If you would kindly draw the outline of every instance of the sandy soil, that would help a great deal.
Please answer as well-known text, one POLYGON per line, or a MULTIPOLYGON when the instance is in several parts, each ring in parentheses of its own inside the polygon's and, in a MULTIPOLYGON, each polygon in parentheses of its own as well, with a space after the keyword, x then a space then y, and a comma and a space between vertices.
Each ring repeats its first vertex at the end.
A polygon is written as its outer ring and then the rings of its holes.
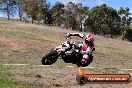
MULTIPOLYGON (((77 69, 75 68, 67 68, 61 67, 63 68, 53 67, 31 66, 17 66, 19 67, 13 66, 12 65, 8 71, 10 72, 9 74, 12 80, 13 79, 14 79, 18 81, 21 81, 33 84, 42 84, 43 86, 43 88, 58 88, 56 87, 63 88, 131 88, 132 84, 132 83, 126 84, 121 83, 123 84, 86 84, 82 86, 78 85, 76 81, 76 74, 77 69)), ((110 69, 105 69, 101 70, 95 69, 97 70, 93 69, 85 69, 87 70, 89 74, 128 74, 132 75, 132 71, 125 71, 110 69)))

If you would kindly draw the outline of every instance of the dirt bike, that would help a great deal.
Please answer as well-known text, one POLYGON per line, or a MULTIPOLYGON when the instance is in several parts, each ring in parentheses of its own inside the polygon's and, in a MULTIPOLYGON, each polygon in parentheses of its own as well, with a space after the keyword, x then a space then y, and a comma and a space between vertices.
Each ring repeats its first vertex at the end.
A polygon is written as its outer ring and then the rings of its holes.
POLYGON ((61 58, 59 59, 63 59, 65 63, 69 63, 76 64, 79 68, 80 66, 83 67, 87 66, 92 62, 93 58, 93 55, 91 54, 90 53, 89 58, 87 62, 88 63, 82 64, 81 62, 83 55, 80 51, 81 51, 81 48, 82 42, 78 42, 74 43, 76 42, 73 43, 72 41, 69 40, 72 38, 65 38, 68 39, 68 40, 64 42, 55 48, 53 49, 43 57, 41 61, 43 65, 50 65, 56 62, 59 57, 61 58))

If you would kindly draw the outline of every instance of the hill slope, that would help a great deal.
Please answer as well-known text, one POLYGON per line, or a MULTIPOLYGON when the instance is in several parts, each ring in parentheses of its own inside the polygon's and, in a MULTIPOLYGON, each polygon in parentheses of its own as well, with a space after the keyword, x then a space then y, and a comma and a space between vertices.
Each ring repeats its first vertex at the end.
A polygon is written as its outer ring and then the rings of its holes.
MULTIPOLYGON (((56 67, 39 67, 40 64, 41 66, 41 59, 50 49, 55 47, 65 40, 64 35, 65 37, 65 33, 70 32, 75 32, 77 31, 66 30, 56 27, 51 27, 42 25, 38 25, 16 21, 10 20, 0 19, 0 63, 1 65, 6 64, 30 64, 30 66, 8 66, 8 69, 6 68, 5 72, 9 75, 11 79, 13 79, 17 81, 22 81, 33 84, 42 84, 44 88, 47 87, 71 87, 80 87, 76 84, 75 79, 75 68, 64 68, 64 66, 68 65, 72 65, 70 64, 65 64, 63 61, 59 60, 53 65, 56 67)), ((117 69, 107 69, 110 68, 127 68, 132 69, 132 64, 131 66, 132 60, 132 43, 124 41, 107 38, 101 36, 95 35, 94 34, 96 50, 94 54, 94 60, 89 66, 105 68, 101 70, 95 69, 93 69, 87 70, 91 73, 128 73, 132 74, 132 71, 121 71, 117 69)), ((114 85, 108 84, 110 85, 100 84, 94 85, 92 84, 88 87, 93 87, 93 88, 98 86, 103 87, 114 87, 112 88, 121 87, 128 87, 132 86, 132 84, 114 85)), ((78 37, 77 40, 74 36, 73 40, 78 41, 78 37)), ((88 86, 83 86, 86 87, 88 86)))

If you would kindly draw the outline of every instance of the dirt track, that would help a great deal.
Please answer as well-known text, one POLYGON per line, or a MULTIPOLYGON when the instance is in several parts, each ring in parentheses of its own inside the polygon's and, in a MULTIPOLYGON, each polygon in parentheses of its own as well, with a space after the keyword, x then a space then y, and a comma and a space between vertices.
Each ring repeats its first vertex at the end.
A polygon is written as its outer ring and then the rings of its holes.
MULTIPOLYGON (((63 30, 63 31, 59 28, 55 27, 51 27, 39 25, 26 24, 21 22, 2 20, 4 19, 0 20, 0 50, 0 64, 29 64, 32 66, 3 66, 8 70, 6 70, 11 79, 13 79, 17 81, 22 81, 27 83, 36 84, 40 84, 45 88, 53 88, 57 87, 68 88, 131 88, 132 84, 132 83, 128 84, 87 84, 83 86, 78 86, 75 80, 76 74, 76 69, 74 68, 65 68, 64 66, 70 64, 65 64, 63 61, 59 60, 55 63, 53 67, 44 67, 40 66, 40 67, 37 65, 41 65, 41 58, 50 50, 47 47, 53 48, 62 42, 65 41, 64 36, 69 30, 63 30), (25 35, 23 36, 22 34, 21 36, 21 32, 25 35), (11 36, 10 34, 10 30, 12 34, 11 36), (32 37, 28 36, 31 35, 32 37)), ((106 38, 100 36, 94 35, 95 39, 96 48, 96 52, 94 54, 94 60, 92 64, 90 64, 90 66, 97 67, 110 68, 114 68, 112 69, 101 69, 103 70, 97 69, 89 69, 88 72, 93 74, 94 73, 101 73, 99 74, 106 73, 104 74, 112 73, 112 74, 116 73, 123 74, 127 73, 132 75, 132 71, 128 71, 113 69, 116 68, 127 68, 132 69, 132 64, 131 66, 132 60, 132 43, 119 40, 117 40, 106 38)), ((76 31, 69 31, 71 32, 75 32, 76 31)))
MULTIPOLYGON (((76 82, 76 69, 74 68, 67 68, 61 67, 63 68, 53 67, 43 67, 39 66, 41 67, 35 66, 22 66, 18 67, 14 66, 11 66, 9 70, 7 70, 11 73, 9 74, 11 78, 16 80, 18 81, 22 81, 33 84, 42 84, 43 86, 43 88, 54 88, 58 87, 63 88, 131 88, 132 84, 132 83, 128 84, 86 84, 82 86, 78 85, 76 82), (20 70, 21 68, 21 72, 20 70)), ((90 74, 95 74, 93 73, 97 74, 100 73, 100 74, 104 73, 105 74, 112 73, 113 75, 113 73, 117 74, 120 73, 118 74, 124 73, 122 74, 127 73, 127 74, 130 73, 132 75, 131 71, 123 71, 111 69, 112 70, 106 69, 108 70, 102 69, 104 70, 97 70, 99 69, 95 70, 89 69, 88 72, 90 74)))

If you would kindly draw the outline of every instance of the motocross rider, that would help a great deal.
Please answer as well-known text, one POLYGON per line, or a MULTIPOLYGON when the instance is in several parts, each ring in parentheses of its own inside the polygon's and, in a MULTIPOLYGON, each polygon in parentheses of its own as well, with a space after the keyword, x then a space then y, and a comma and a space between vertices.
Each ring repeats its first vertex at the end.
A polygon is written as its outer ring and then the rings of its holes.
POLYGON ((75 36, 77 36, 81 38, 82 40, 83 38, 83 42, 81 48, 81 52, 83 55, 83 59, 82 57, 81 63, 83 64, 87 63, 88 59, 89 59, 89 55, 95 50, 94 44, 93 40, 94 42, 94 40, 91 33, 88 33, 87 35, 80 33, 68 33, 67 32, 66 37, 75 36))

